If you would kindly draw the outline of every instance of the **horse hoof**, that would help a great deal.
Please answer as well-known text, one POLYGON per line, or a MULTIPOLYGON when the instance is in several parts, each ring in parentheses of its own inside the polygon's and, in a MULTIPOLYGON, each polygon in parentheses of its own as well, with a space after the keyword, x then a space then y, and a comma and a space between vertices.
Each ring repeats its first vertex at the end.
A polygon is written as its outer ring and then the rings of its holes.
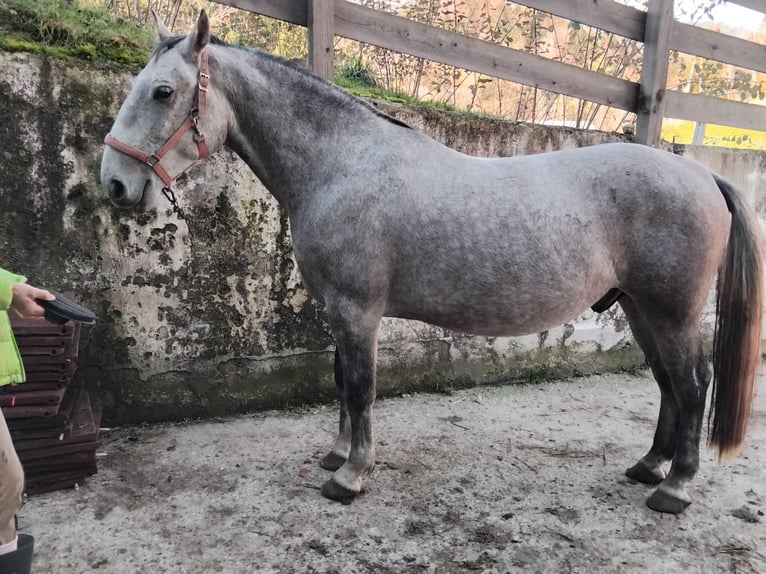
POLYGON ((360 494, 341 485, 331 478, 322 485, 321 492, 322 495, 327 498, 345 504, 349 504, 360 494))
POLYGON ((319 465, 323 469, 331 471, 336 471, 346 462, 346 458, 334 452, 330 452, 324 457, 320 460, 319 465))
POLYGON ((675 491, 677 492, 668 492, 660 487, 647 499, 647 506, 653 510, 664 513, 677 514, 681 513, 691 504, 691 500, 685 492, 675 491))
POLYGON ((646 466, 643 462, 640 461, 625 471, 625 475, 629 478, 640 483, 653 486, 661 483, 665 477, 665 472, 661 469, 652 469, 646 466))

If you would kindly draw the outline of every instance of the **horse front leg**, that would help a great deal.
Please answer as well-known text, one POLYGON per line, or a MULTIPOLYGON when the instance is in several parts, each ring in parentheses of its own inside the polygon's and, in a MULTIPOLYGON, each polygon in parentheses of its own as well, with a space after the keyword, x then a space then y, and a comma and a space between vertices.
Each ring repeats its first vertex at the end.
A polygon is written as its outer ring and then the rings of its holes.
POLYGON ((338 349, 336 348, 334 356, 334 379, 338 393, 338 397, 340 405, 339 426, 339 433, 330 451, 319 463, 321 467, 327 470, 336 471, 346 462, 351 448, 351 423, 346 405, 345 390, 344 388, 342 366, 338 349))
POLYGON ((360 493, 364 477, 373 470, 375 458, 375 450, 373 428, 373 407, 375 399, 375 383, 377 336, 380 317, 346 301, 343 305, 328 307, 330 322, 336 342, 345 399, 347 421, 342 419, 338 447, 343 448, 345 424, 350 428, 350 446, 346 460, 322 487, 322 494, 328 498, 342 501, 352 499, 360 493))

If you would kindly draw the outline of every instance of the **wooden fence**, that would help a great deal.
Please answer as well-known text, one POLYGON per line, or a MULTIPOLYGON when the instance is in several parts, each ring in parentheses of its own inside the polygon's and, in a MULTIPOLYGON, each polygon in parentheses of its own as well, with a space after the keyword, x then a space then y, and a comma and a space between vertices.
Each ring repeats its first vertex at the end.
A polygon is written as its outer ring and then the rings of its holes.
MULTIPOLYGON (((669 55, 673 51, 699 56, 760 72, 766 72, 766 46, 675 21, 673 17, 674 0, 650 0, 646 12, 608 0, 514 0, 519 4, 645 43, 643 65, 639 83, 633 82, 470 37, 375 10, 343 0, 214 0, 220 3, 308 27, 310 63, 315 72, 327 78, 333 77, 333 39, 336 35, 453 66, 636 113, 637 117, 636 140, 649 146, 659 143, 663 117, 766 131, 766 107, 708 96, 666 89, 669 55)), ((733 3, 766 13, 766 0, 727 0, 733 3)))

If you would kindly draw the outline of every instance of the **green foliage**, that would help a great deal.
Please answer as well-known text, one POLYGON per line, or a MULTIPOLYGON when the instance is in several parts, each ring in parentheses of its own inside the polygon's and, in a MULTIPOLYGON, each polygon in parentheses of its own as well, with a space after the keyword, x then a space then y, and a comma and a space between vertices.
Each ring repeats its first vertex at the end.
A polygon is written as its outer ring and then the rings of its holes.
MULTIPOLYGON (((206 0, 0 0, 0 49, 73 57, 85 60, 119 62, 133 66, 143 66, 152 44, 151 11, 155 11, 175 34, 187 32, 203 7, 208 13, 214 33, 226 42, 254 46, 288 58, 303 59, 307 57, 306 28, 206 0)), ((336 82, 357 95, 405 103, 432 101, 434 105, 514 120, 546 122, 614 130, 627 121, 629 114, 597 104, 506 81, 422 58, 335 38, 336 82)), ((518 49, 611 76, 637 82, 642 64, 641 45, 635 41, 503 0, 355 0, 362 5, 503 46, 518 49)), ((671 61, 671 89, 743 100, 763 99, 766 95, 762 75, 701 58, 673 53, 671 61)), ((677 4, 684 21, 702 21, 723 0, 701 0, 677 4)), ((731 142, 746 145, 752 141, 735 139, 731 142)), ((633 6, 647 3, 633 0, 633 6)))
MULTIPOLYGON (((425 103, 414 96, 400 90, 383 87, 376 77, 373 66, 362 59, 361 54, 355 58, 351 58, 336 67, 333 80, 335 84, 345 89, 358 97, 379 99, 391 102, 412 105, 421 105, 425 103)), ((430 101, 426 104, 433 108, 453 110, 454 106, 441 102, 430 101)))
POLYGON ((336 68, 335 74, 336 82, 340 79, 356 86, 371 88, 377 88, 379 84, 375 76, 375 73, 371 65, 363 62, 361 55, 356 58, 348 60, 336 68))
POLYGON ((363 82, 359 82, 352 78, 347 77, 343 75, 336 74, 334 78, 334 83, 359 97, 368 98, 376 98, 396 103, 411 104, 417 102, 417 99, 404 92, 368 85, 363 82))
POLYGON ((687 92, 692 93, 700 93, 726 99, 735 96, 743 101, 751 99, 763 99, 765 95, 762 81, 759 81, 756 73, 728 66, 726 71, 722 62, 714 61, 692 56, 681 55, 674 52, 671 58, 671 63, 678 67, 675 73, 677 80, 677 85, 687 92))
POLYGON ((27 41, 16 37, 3 34, 0 34, 0 46, 4 50, 11 52, 28 52, 36 54, 42 52, 42 46, 38 43, 27 41))
POLYGON ((88 60, 105 60, 131 65, 143 65, 152 45, 152 36, 150 31, 138 27, 134 24, 118 20, 108 10, 75 0, 0 0, 0 47, 12 51, 21 50, 61 57, 67 56, 88 60))
POLYGON ((151 11, 155 11, 172 33, 183 34, 190 30, 202 9, 206 11, 215 35, 228 43, 253 46, 287 58, 307 59, 306 29, 300 26, 206 0, 79 0, 108 7, 119 19, 133 22, 137 25, 151 29, 153 25, 151 11))

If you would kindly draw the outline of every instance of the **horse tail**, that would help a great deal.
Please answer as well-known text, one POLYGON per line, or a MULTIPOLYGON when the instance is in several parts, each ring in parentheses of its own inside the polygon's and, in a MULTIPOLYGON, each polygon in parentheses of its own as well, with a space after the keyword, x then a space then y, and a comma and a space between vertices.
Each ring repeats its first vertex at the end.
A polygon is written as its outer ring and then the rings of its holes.
POLYGON ((709 444, 717 447, 719 458, 736 455, 742 445, 751 413, 755 387, 756 371, 761 359, 761 332, 763 285, 763 239, 754 209, 747 204, 739 191, 719 176, 713 175, 731 214, 730 232, 724 259, 719 270, 717 290, 717 317, 714 334, 713 383, 711 406, 708 418, 709 444))

